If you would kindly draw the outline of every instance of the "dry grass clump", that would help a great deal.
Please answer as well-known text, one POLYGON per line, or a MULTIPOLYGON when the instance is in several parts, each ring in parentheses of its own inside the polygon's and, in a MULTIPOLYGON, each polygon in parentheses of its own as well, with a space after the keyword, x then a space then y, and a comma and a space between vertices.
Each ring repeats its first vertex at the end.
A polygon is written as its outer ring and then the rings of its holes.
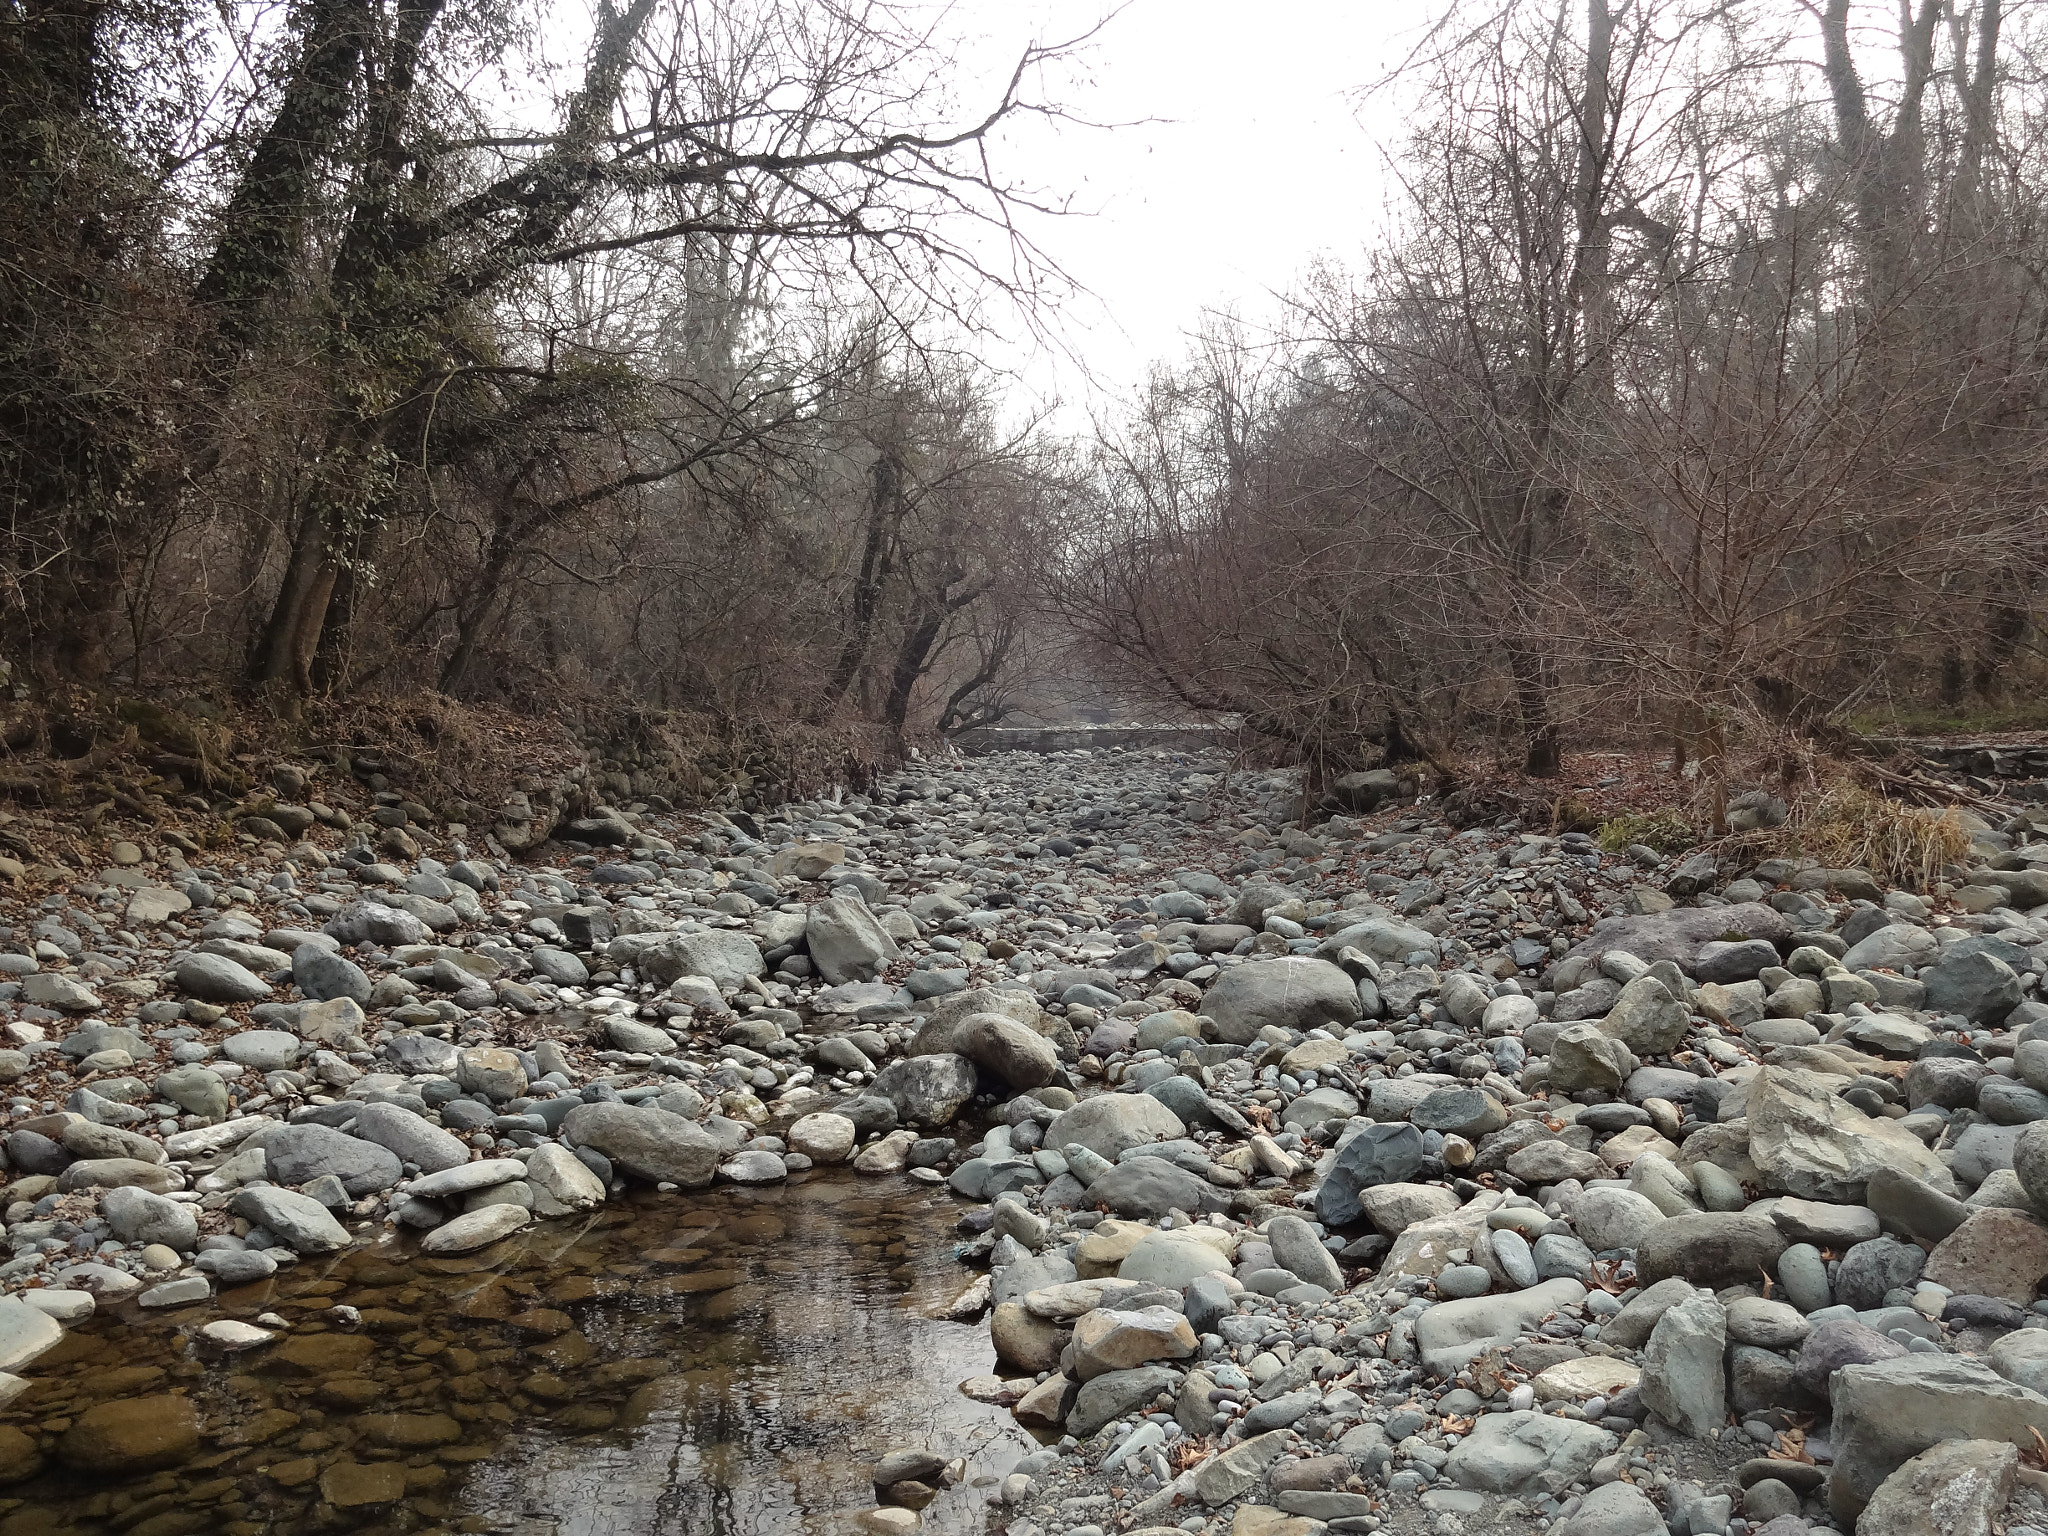
POLYGON ((1803 853, 1830 868, 1861 867, 1879 881, 1898 887, 1926 888, 1944 867, 1963 862, 1971 840, 1958 807, 1937 809, 1912 806, 1873 791, 1846 777, 1825 784, 1816 796, 1795 806, 1786 830, 1803 853))

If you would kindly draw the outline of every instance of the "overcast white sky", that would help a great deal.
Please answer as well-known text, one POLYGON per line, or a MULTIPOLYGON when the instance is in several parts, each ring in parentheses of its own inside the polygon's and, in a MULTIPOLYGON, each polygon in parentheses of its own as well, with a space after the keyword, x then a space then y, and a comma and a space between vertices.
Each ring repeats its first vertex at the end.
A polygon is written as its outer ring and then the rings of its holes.
MULTIPOLYGON (((1284 288, 1321 253, 1349 259, 1384 211, 1381 141, 1400 130, 1389 105, 1375 104, 1361 117, 1351 96, 1396 61, 1433 5, 1329 0, 1133 0, 1101 30, 1066 98, 1075 112, 1093 121, 1131 126, 1024 133, 1006 147, 1003 163, 1027 181, 1070 192, 1087 215, 1037 224, 1048 253, 1096 296, 1061 317, 1069 346, 1086 360, 1097 387, 1123 393, 1142 381, 1149 362, 1178 356, 1206 308, 1234 305, 1252 315, 1271 311, 1270 292, 1284 288)), ((990 52, 1014 57, 1013 44, 1032 36, 1046 41, 1080 34, 1104 14, 1103 0, 964 0, 966 16, 986 24, 990 52)), ((1065 360, 1034 353, 1022 362, 1027 385, 1079 407, 1089 386, 1065 360)))

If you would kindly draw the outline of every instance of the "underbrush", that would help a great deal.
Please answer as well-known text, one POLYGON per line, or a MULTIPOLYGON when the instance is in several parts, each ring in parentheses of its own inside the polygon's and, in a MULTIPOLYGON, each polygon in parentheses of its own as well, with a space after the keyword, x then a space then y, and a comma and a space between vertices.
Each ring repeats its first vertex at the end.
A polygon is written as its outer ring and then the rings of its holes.
POLYGON ((1649 812, 1628 812, 1602 823, 1597 831, 1597 841, 1602 850, 1611 854, 1623 854, 1629 847, 1640 844, 1666 855, 1684 852, 1695 846, 1699 840, 1697 832, 1686 818, 1674 809, 1667 808, 1649 812))

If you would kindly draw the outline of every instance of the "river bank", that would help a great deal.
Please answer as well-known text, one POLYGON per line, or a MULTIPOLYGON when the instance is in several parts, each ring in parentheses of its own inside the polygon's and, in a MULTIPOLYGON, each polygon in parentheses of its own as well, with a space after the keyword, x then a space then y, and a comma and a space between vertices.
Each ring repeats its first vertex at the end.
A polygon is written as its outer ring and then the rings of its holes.
POLYGON ((1459 831, 1391 773, 1340 782, 1349 812, 1304 820, 1298 780, 1177 753, 1003 756, 915 768, 859 796, 694 821, 625 806, 574 823, 524 861, 372 783, 244 808, 232 849, 114 841, 100 879, 35 888, 5 939, 9 1186, 0 1460, 10 1481, 0 1532, 318 1528, 970 1530, 1065 1536, 1154 1527, 1284 1536, 1422 1521, 1441 1534, 1531 1522, 1575 1536, 1738 1535, 1912 1520, 1915 1453, 1961 1435, 2001 1519, 2038 1515, 2037 1474, 2013 1442, 2037 1419, 2048 1133, 2048 890, 2031 821, 1967 828, 1968 855, 1920 894, 1788 857, 1739 868, 1495 822, 1459 831))

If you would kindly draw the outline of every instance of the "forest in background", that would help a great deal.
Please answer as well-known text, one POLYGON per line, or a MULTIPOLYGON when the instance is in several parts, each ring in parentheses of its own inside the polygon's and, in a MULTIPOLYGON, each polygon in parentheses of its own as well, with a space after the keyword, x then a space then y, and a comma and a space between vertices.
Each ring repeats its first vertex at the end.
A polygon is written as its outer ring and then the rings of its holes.
MULTIPOLYGON (((964 99, 942 14, 902 5, 761 0, 604 0, 574 71, 541 70, 547 14, 494 0, 294 0, 284 7, 6 0, 0 38, 0 644, 14 684, 9 748, 63 758, 93 745, 51 725, 119 697, 302 723, 486 707, 595 730, 668 717, 795 751, 822 776, 978 724, 1112 695, 1146 711, 1238 717, 1276 752, 1328 771, 1485 745, 1505 768, 1544 778, 1583 740, 1660 742, 1706 786, 1715 825, 1760 752, 1840 740, 1872 709, 1987 710, 2039 687, 2048 115, 2036 13, 1998 0, 1498 0, 1441 7, 1379 90, 1403 104, 1382 237, 1255 317, 1188 317, 1197 342, 1083 434, 1024 414, 979 341, 1024 326, 1059 340, 1067 283, 1041 242, 1065 195, 1007 178, 1005 131, 1087 105, 1059 97, 1086 39, 1029 50, 993 100, 964 99)), ((1224 190, 1202 218, 1256 216, 1224 190)))

